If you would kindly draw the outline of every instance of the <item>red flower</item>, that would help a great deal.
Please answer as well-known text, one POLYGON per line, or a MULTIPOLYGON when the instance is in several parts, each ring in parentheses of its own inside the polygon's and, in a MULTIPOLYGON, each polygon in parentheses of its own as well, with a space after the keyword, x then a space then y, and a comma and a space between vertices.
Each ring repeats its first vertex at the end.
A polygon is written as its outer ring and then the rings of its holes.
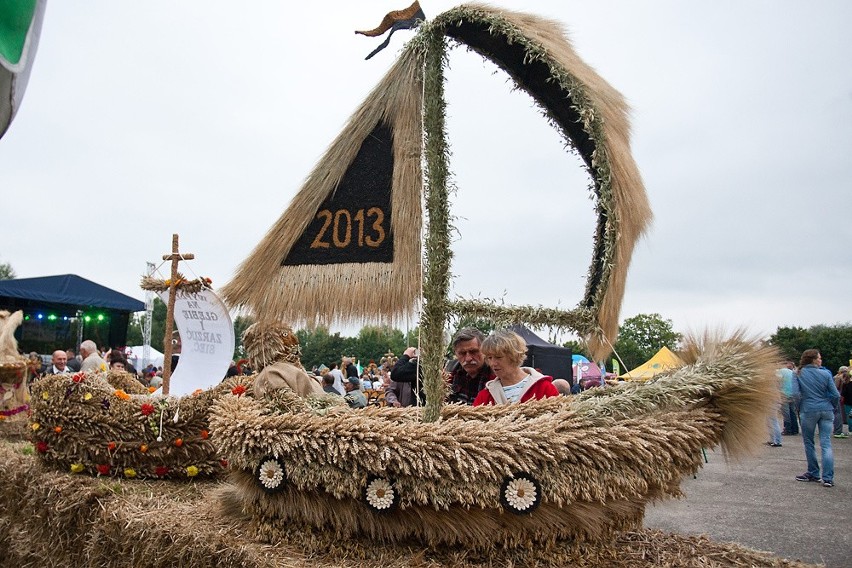
POLYGON ((112 451, 116 449, 116 443, 111 441, 112 442, 109 442, 107 446, 109 451, 112 451))
POLYGON ((228 461, 229 460, 223 459, 220 460, 220 464, 223 468, 227 468, 229 464, 228 461))
POLYGON ((176 438, 174 441, 174 445, 177 447, 181 447, 183 445, 183 441, 182 438, 176 438))
POLYGON ((96 466, 97 472, 98 470, 99 475, 109 475, 111 466, 108 464, 100 464, 96 466))
POLYGON ((209 438, 209 434, 208 430, 201 430, 200 434, 201 438, 205 440, 209 438))
POLYGON ((54 429, 54 431, 58 434, 62 432, 62 427, 60 426, 56 426, 54 429))
POLYGON ((155 409, 153 405, 149 403, 146 403, 141 405, 140 411, 144 416, 148 416, 153 413, 155 409))
POLYGON ((165 466, 157 466, 155 469, 155 473, 158 477, 162 477, 168 474, 169 470, 169 468, 165 466))
POLYGON ((85 378, 86 374, 82 372, 78 372, 80 373, 77 373, 72 376, 72 380, 74 383, 78 383, 82 382, 85 378))
POLYGON ((47 443, 43 441, 39 441, 36 445, 36 450, 40 453, 46 453, 49 447, 47 443))
POLYGON ((232 390, 232 394, 233 394, 239 397, 240 396, 245 393, 247 389, 246 388, 243 384, 237 384, 232 390))

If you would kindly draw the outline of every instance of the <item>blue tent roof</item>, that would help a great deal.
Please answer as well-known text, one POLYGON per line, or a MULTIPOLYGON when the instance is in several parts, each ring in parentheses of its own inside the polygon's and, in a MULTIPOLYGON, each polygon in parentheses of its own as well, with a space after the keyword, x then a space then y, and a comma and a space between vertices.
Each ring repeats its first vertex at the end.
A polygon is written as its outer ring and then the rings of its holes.
POLYGON ((45 303, 95 307, 100 308, 131 312, 141 311, 145 309, 145 304, 138 300, 73 274, 42 277, 5 280, 0 280, 0 298, 13 298, 45 303))

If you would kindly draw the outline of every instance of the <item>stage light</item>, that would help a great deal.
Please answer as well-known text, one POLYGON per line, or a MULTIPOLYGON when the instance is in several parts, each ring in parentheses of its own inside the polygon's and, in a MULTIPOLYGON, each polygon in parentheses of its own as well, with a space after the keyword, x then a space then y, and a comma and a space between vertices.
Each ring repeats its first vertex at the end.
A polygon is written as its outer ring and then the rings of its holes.
POLYGON ((43 314, 39 313, 38 315, 37 313, 37 319, 41 320, 42 318, 43 320, 43 314))
POLYGON ((104 315, 102 314, 98 314, 97 316, 97 320, 100 322, 102 322, 104 319, 104 315))
POLYGON ((89 322, 91 321, 91 316, 87 315, 84 316, 84 321, 88 323, 89 322))
POLYGON ((55 321, 57 318, 58 317, 54 314, 51 314, 46 318, 50 321, 55 321))

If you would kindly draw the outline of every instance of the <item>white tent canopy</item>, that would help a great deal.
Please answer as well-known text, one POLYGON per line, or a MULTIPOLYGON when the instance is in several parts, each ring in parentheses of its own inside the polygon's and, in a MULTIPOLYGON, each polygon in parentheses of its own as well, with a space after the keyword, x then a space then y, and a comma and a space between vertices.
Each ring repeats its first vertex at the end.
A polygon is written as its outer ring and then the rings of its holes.
POLYGON ((152 347, 149 347, 149 357, 147 361, 143 361, 143 346, 133 346, 129 348, 132 352, 127 355, 128 360, 138 371, 142 371, 147 364, 152 364, 156 367, 162 367, 164 362, 164 354, 160 352, 152 347))

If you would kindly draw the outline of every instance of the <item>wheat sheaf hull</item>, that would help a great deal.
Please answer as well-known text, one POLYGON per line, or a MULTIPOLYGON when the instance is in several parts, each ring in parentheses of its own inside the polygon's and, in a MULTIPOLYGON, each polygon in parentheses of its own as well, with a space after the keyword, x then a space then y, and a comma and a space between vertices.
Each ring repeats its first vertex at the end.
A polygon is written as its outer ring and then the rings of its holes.
POLYGON ((593 390, 578 397, 558 398, 503 407, 476 408, 446 405, 438 422, 423 424, 418 409, 371 408, 359 412, 336 408, 322 417, 290 400, 284 413, 267 401, 224 396, 212 408, 210 422, 213 438, 233 468, 227 500, 239 503, 259 536, 273 540, 283 522, 336 530, 342 535, 366 535, 382 542, 416 540, 432 546, 462 544, 479 550, 566 539, 598 540, 617 530, 639 527, 648 501, 679 496, 681 478, 700 469, 703 449, 721 445, 731 456, 741 455, 759 446, 765 420, 778 398, 775 351, 737 335, 725 340, 704 340, 694 361, 653 382, 593 390), (541 505, 528 515, 514 515, 501 504, 501 483, 517 474, 531 474, 539 484, 541 505), (399 497, 396 507, 382 513, 371 508, 364 497, 367 481, 377 477, 390 481, 399 497), (284 466, 284 479, 279 492, 268 493, 255 478, 257 465, 266 456, 276 456, 284 466))

